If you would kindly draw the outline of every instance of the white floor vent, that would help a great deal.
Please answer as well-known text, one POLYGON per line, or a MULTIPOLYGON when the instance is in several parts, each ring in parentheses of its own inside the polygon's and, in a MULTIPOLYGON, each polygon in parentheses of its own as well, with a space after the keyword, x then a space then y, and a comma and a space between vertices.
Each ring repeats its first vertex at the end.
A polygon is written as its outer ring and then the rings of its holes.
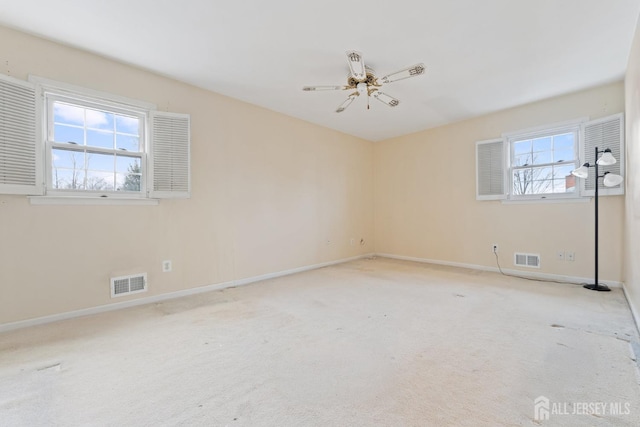
POLYGON ((146 273, 116 277, 111 277, 111 297, 123 296, 146 291, 147 289, 147 277, 146 273))
POLYGON ((536 268, 540 268, 540 254, 535 254, 515 253, 514 260, 514 264, 517 266, 536 268))

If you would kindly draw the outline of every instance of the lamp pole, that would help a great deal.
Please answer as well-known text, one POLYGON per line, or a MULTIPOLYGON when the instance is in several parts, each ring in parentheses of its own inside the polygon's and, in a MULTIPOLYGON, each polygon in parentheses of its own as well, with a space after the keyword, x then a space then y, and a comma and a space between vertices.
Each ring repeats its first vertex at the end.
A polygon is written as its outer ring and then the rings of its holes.
POLYGON ((598 278, 598 230, 599 194, 599 179, 604 177, 606 174, 599 176, 598 161, 597 163, 598 154, 605 152, 603 151, 599 151, 597 146, 595 149, 594 163, 595 171, 595 284, 587 284, 583 286, 584 288, 596 291, 605 292, 610 291, 610 288, 604 285, 599 285, 598 278))

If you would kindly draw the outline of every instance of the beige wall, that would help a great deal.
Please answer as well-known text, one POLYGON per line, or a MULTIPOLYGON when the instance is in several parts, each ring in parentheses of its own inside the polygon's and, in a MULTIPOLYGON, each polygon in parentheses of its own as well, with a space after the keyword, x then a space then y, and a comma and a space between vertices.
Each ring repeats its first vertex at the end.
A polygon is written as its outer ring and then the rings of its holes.
MULTIPOLYGON (((502 267, 513 269, 513 251, 541 253, 543 273, 592 278, 593 270, 593 202, 579 203, 506 205, 498 201, 475 201, 475 141, 499 137, 502 133, 588 116, 592 119, 624 111, 624 86, 617 83, 374 144, 149 73, 145 71, 0 27, 0 72, 22 79, 35 75, 158 104, 159 109, 192 114, 192 198, 188 200, 162 200, 158 206, 32 206, 24 196, 0 196, 0 324, 265 274, 373 252, 473 265, 496 266, 489 245, 499 243, 502 267), (138 296, 110 299, 108 277, 139 272, 149 273, 149 292, 138 296), (555 260, 557 250, 576 252, 575 262, 555 260), (161 260, 172 259, 174 272, 161 273, 161 260), (365 238, 366 246, 350 246, 349 238, 365 238)), ((632 164, 639 161, 637 107, 640 72, 640 55, 632 56, 627 81, 628 164, 625 278, 638 307, 640 300, 639 247, 632 237, 640 234, 640 174, 632 164)), ((601 199, 601 279, 622 281, 624 198, 619 196, 601 199)))
POLYGON ((640 321, 640 265, 640 24, 636 31, 630 55, 625 81, 626 121, 626 181, 625 214, 624 255, 624 276, 625 286, 630 303, 635 312, 636 321, 640 321))
MULTIPOLYGON (((491 251, 491 244, 499 244, 500 261, 503 268, 514 269, 513 252, 540 253, 541 269, 528 269, 524 271, 593 278, 594 239, 593 235, 594 213, 593 201, 586 203, 569 203, 503 204, 499 201, 475 201, 475 142, 499 137, 504 133, 585 117, 593 119, 624 111, 623 84, 617 83, 536 103, 378 143, 374 146, 376 252, 439 261, 495 267, 495 259, 491 251), (575 262, 558 261, 555 254, 558 250, 575 252, 575 262)), ((600 210, 600 279, 621 281, 623 196, 601 197, 600 210)))
POLYGON ((0 196, 0 324, 122 301, 136 297, 110 298, 109 276, 147 271, 150 291, 137 298, 259 275, 360 255, 373 251, 373 144, 368 142, 133 68, 116 62, 0 27, 0 72, 22 79, 31 74, 157 104, 159 109, 192 114, 192 198, 188 200, 162 200, 158 206, 31 206, 25 196, 0 196), (173 273, 161 273, 161 261, 173 260, 173 273), (366 245, 349 245, 349 238, 365 238, 366 245))

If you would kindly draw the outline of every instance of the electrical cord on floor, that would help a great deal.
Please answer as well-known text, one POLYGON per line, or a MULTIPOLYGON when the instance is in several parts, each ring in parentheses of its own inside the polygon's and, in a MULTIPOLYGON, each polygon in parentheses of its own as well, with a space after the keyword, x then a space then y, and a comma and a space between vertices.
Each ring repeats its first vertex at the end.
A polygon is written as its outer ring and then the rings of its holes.
POLYGON ((505 276, 517 278, 532 281, 536 281, 554 283, 566 284, 577 285, 583 285, 581 284, 564 281, 559 281, 547 279, 538 278, 534 278, 504 273, 500 265, 498 255, 496 251, 494 254, 496 259, 496 263, 500 273, 505 276))

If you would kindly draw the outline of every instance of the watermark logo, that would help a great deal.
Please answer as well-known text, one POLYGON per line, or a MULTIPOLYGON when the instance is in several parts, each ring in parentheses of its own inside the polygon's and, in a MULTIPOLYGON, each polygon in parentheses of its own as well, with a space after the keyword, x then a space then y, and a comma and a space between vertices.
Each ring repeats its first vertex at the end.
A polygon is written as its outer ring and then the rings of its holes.
POLYGON ((631 406, 629 402, 551 402, 550 399, 544 396, 539 396, 534 401, 534 420, 539 421, 549 420, 551 416, 571 415, 576 416, 587 415, 594 416, 622 416, 631 414, 631 406))
POLYGON ((538 421, 548 420, 550 416, 550 403, 549 399, 544 396, 540 396, 535 399, 534 404, 534 419, 538 421))

